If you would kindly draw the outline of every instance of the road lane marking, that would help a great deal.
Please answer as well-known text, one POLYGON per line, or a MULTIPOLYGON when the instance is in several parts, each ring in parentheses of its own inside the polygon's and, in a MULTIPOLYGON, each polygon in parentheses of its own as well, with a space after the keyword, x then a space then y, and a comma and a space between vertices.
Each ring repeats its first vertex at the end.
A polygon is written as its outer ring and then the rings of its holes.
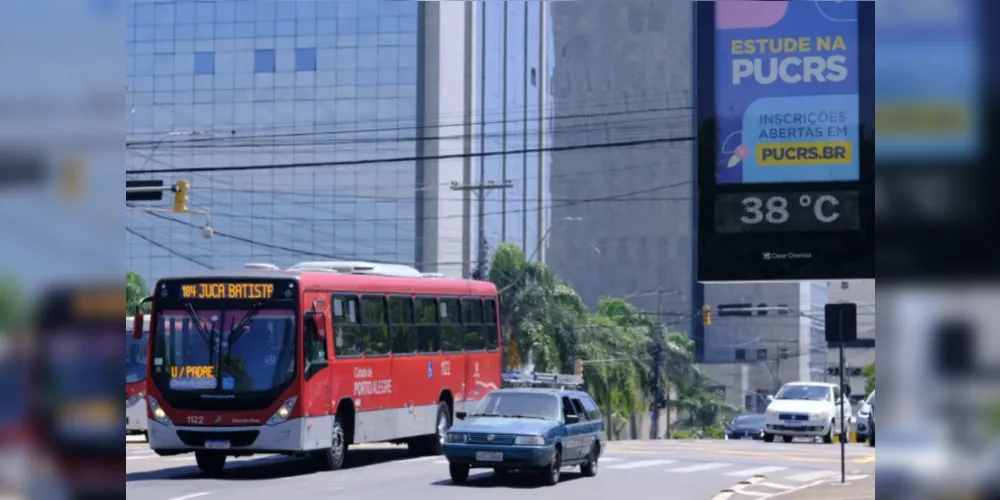
POLYGON ((666 472, 675 473, 688 473, 699 472, 723 468, 735 465, 731 463, 705 463, 691 466, 673 469, 667 469, 666 472))
POLYGON ((752 476, 758 474, 765 474, 773 472, 776 472, 789 469, 786 467, 775 466, 773 467, 763 467, 748 469, 732 472, 726 473, 727 476, 752 476))
POLYGON ((627 463, 608 467, 610 469, 633 469, 649 467, 669 464, 676 462, 673 460, 664 460, 650 460, 634 462, 627 463))
POLYGON ((757 486, 760 486, 775 489, 788 491, 793 490, 797 487, 787 485, 769 482, 762 482, 757 484, 757 486))
POLYGON ((812 472, 801 473, 784 478, 784 479, 797 482, 811 482, 832 477, 836 473, 832 471, 810 471, 812 472))
POLYGON ((200 497, 206 496, 210 494, 209 492, 200 492, 169 499, 172 500, 189 500, 200 497))
POLYGON ((605 457, 601 456, 599 460, 605 462, 615 462, 624 460, 622 458, 614 457, 605 457))
POLYGON ((445 465, 449 463, 448 460, 435 460, 433 463, 437 465, 445 465))

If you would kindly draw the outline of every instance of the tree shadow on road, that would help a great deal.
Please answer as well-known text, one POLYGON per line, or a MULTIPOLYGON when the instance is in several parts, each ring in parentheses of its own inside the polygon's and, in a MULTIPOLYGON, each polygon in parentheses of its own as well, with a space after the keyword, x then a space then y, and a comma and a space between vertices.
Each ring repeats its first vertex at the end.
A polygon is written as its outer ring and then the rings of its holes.
MULTIPOLYGON (((236 481, 264 481, 310 475, 319 473, 308 457, 267 456, 256 459, 229 462, 222 476, 214 479, 236 481)), ((343 470, 358 469, 410 458, 405 448, 400 449, 350 450, 343 470)), ((194 464, 149 471, 126 473, 126 483, 160 480, 177 481, 206 479, 194 464)))

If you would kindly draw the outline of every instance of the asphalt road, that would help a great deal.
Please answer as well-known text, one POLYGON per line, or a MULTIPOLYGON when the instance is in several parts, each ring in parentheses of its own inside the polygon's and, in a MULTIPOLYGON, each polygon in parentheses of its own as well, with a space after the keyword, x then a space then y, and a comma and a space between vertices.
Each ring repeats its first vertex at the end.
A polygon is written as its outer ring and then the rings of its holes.
MULTIPOLYGON (((839 446, 808 443, 783 443, 704 441, 634 441, 609 444, 596 478, 582 478, 576 468, 567 471, 559 485, 550 488, 538 486, 530 475, 514 475, 502 482, 494 478, 491 471, 474 471, 467 485, 459 486, 451 484, 443 457, 409 458, 404 447, 378 446, 352 449, 348 468, 334 472, 315 472, 301 459, 281 457, 256 457, 231 460, 223 479, 205 479, 200 476, 192 456, 157 457, 143 443, 126 444, 126 495, 147 500, 242 500, 269 499, 287 495, 335 494, 341 497, 365 499, 405 496, 409 499, 465 499, 473 489, 478 497, 491 496, 508 500, 512 492, 525 500, 532 498, 549 499, 556 493, 581 500, 613 498, 627 491, 630 495, 645 493, 660 496, 667 491, 672 500, 711 500, 724 491, 752 479, 755 483, 753 498, 764 498, 772 493, 787 492, 839 479, 839 446)), ((848 444, 847 473, 857 479, 875 474, 874 451, 861 444, 848 444)))

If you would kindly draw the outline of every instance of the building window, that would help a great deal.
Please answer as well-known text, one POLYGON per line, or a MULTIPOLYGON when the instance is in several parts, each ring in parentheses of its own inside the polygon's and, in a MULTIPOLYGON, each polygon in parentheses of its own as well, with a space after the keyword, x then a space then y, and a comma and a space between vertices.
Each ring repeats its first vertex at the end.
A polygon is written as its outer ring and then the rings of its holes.
POLYGON ((317 63, 316 48, 300 48, 295 50, 295 71, 304 71, 308 72, 312 71, 316 71, 317 63))
POLYGON ((735 359, 738 361, 744 361, 747 359, 746 356, 746 350, 744 349, 736 349, 735 354, 735 359))
POLYGON ((530 71, 530 78, 531 86, 533 87, 537 87, 537 72, 536 68, 531 68, 530 71))
POLYGON ((215 68, 215 56, 214 52, 195 52, 194 57, 194 74, 199 75, 209 75, 214 74, 215 68))
POLYGON ((262 50, 256 50, 254 54, 254 73, 273 73, 275 70, 275 51, 272 49, 264 49, 262 50))

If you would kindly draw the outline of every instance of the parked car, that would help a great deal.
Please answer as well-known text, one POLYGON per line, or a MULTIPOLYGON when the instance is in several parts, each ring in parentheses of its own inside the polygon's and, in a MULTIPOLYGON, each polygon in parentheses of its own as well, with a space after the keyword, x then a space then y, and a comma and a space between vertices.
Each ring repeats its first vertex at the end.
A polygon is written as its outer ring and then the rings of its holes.
POLYGON ((603 450, 601 435, 604 425, 603 417, 595 401, 586 392, 556 389, 499 389, 488 394, 473 413, 457 412, 455 425, 447 433, 443 451, 449 463, 450 477, 455 484, 467 482, 471 468, 492 468, 499 477, 514 469, 538 473, 544 485, 558 484, 563 467, 579 466, 584 476, 592 477, 598 473, 599 460, 603 450))
POLYGON ((789 443, 796 437, 812 438, 821 437, 824 443, 833 443, 835 435, 841 435, 841 421, 846 425, 852 416, 851 403, 842 400, 842 394, 840 386, 834 384, 813 382, 795 382, 785 384, 769 404, 765 413, 765 432, 763 438, 765 442, 773 442, 776 436, 780 436, 784 442, 789 443))
POLYGON ((859 442, 864 442, 868 440, 870 433, 870 429, 871 425, 870 420, 870 416, 875 399, 875 394, 874 390, 862 404, 855 420, 855 428, 859 442))
POLYGON ((764 414, 748 414, 735 417, 732 422, 729 423, 724 430, 725 439, 730 440, 760 440, 764 438, 765 418, 764 414))

